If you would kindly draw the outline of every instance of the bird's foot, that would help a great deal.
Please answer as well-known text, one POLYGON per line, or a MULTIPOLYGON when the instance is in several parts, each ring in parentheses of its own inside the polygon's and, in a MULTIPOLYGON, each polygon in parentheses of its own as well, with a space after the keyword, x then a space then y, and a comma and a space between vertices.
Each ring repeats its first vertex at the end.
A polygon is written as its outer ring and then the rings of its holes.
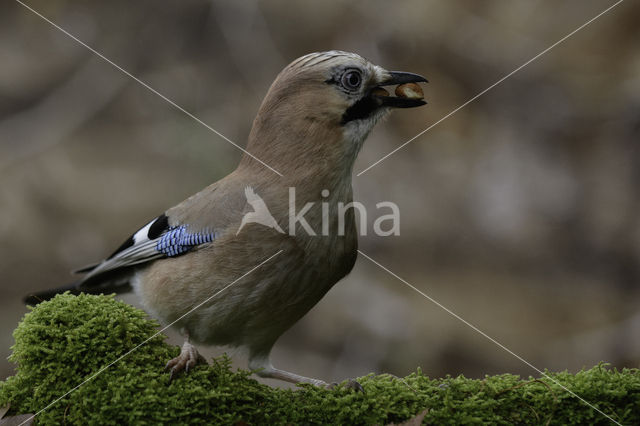
POLYGON ((169 381, 171 382, 177 374, 184 370, 186 374, 193 367, 199 363, 207 363, 204 357, 198 353, 197 349, 187 341, 182 346, 180 354, 166 363, 165 370, 170 370, 170 376, 169 381))
MULTIPOLYGON (((328 384, 321 380, 307 377, 275 368, 273 366, 269 361, 268 356, 251 356, 249 362, 249 368, 261 377, 282 380, 296 384, 307 383, 322 388, 332 390, 340 385, 337 383, 328 384)), ((349 379, 343 386, 348 389, 350 389, 364 393, 363 387, 355 380, 349 379)))
MULTIPOLYGON (((348 389, 354 390, 356 392, 360 392, 365 393, 364 389, 360 383, 355 380, 349 378, 344 386, 344 387, 348 389)), ((327 389, 332 390, 336 388, 339 384, 334 382, 326 386, 327 389)))

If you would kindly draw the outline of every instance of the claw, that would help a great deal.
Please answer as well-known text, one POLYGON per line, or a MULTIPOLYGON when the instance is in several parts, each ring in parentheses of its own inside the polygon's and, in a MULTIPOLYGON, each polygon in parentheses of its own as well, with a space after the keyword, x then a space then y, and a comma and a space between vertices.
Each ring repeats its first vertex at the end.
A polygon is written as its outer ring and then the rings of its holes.
POLYGON ((165 366, 165 370, 170 370, 169 379, 169 384, 181 371, 185 370, 185 375, 191 369, 199 363, 206 363, 206 360, 198 353, 196 348, 187 341, 182 347, 179 355, 175 358, 169 360, 165 366))
POLYGON ((357 392, 362 392, 364 395, 365 391, 363 387, 358 381, 351 379, 349 379, 346 385, 347 388, 352 389, 357 392))
MULTIPOLYGON (((353 379, 348 379, 347 383, 344 386, 345 388, 354 390, 356 392, 360 392, 365 393, 364 389, 360 383, 353 379)), ((335 382, 334 382, 326 386, 327 389, 332 390, 336 388, 339 384, 335 382)))

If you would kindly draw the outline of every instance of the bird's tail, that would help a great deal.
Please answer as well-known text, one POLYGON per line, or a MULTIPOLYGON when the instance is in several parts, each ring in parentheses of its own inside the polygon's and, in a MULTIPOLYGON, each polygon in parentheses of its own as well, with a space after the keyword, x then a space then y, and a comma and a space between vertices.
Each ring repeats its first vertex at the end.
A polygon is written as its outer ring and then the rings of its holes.
POLYGON ((52 298, 56 295, 68 291, 73 294, 79 294, 83 291, 78 288, 78 282, 59 287, 38 292, 34 292, 29 294, 23 298, 25 304, 34 306, 44 301, 46 301, 52 298))
POLYGON ((122 270, 110 271, 92 277, 86 277, 73 283, 60 287, 32 293, 24 297, 24 303, 34 306, 44 301, 51 299, 56 295, 68 291, 73 295, 77 295, 82 293, 93 294, 107 294, 128 292, 132 289, 130 283, 132 270, 130 268, 122 270))

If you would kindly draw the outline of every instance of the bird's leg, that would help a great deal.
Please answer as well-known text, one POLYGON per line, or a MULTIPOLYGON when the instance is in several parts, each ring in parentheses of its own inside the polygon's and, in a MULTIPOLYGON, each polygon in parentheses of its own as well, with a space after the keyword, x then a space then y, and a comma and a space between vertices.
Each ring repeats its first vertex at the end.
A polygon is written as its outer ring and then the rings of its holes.
POLYGON ((185 337, 185 341, 178 356, 168 361, 165 367, 165 370, 170 369, 170 381, 172 381, 176 374, 184 370, 188 374, 189 369, 199 363, 207 363, 204 357, 198 353, 197 349, 189 342, 189 334, 186 330, 184 331, 185 337))
POLYGON ((285 381, 296 384, 299 383, 309 383, 321 387, 328 387, 329 385, 322 380, 310 378, 286 371, 275 368, 271 363, 268 356, 256 356, 249 359, 249 369, 260 377, 267 378, 271 378, 285 381))
MULTIPOLYGON (((286 371, 275 368, 271 363, 268 356, 255 356, 250 358, 249 363, 249 369, 259 376, 265 378, 271 378, 290 382, 295 384, 302 383, 308 383, 328 389, 332 389, 336 387, 336 383, 329 384, 319 379, 310 378, 286 371)), ((349 380, 346 387, 359 391, 364 392, 362 387, 356 380, 349 380)))

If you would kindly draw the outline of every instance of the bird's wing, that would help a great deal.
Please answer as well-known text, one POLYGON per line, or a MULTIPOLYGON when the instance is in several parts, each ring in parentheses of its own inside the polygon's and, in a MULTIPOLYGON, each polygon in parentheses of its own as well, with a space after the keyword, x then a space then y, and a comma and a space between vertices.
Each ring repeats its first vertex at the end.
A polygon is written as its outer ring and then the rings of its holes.
POLYGON ((260 198, 255 192, 251 186, 246 186, 245 189, 245 195, 248 203, 252 204, 251 203, 257 200, 260 200, 260 198))
POLYGON ((112 275, 127 268, 149 262, 157 259, 182 255, 197 246, 212 242, 216 237, 215 232, 207 230, 195 232, 189 232, 187 225, 170 226, 168 216, 163 214, 150 222, 135 233, 120 246, 113 254, 103 261, 95 265, 84 268, 76 272, 86 273, 81 282, 80 287, 90 287, 101 284, 100 277, 108 273, 112 275))

